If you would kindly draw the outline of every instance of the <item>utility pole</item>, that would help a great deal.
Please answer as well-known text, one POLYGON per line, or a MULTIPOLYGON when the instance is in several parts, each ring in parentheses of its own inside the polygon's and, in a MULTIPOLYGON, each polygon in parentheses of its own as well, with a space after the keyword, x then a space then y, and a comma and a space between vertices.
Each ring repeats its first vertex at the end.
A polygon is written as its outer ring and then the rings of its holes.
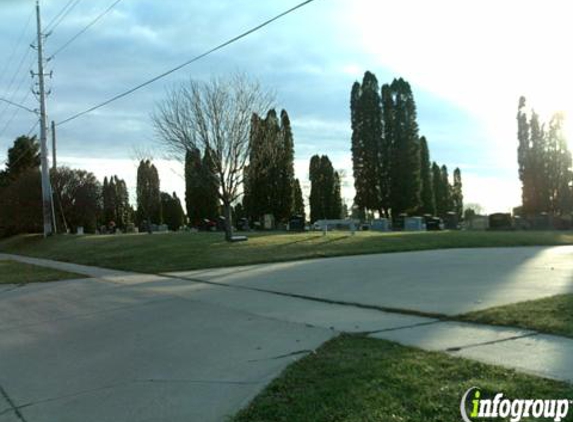
POLYGON ((45 95, 43 59, 43 37, 41 25, 41 20, 39 0, 36 0, 37 29, 38 75, 39 81, 40 122, 41 161, 42 191, 43 217, 43 226, 44 238, 53 234, 52 219, 52 212, 53 208, 52 199, 52 192, 50 183, 47 152, 47 131, 46 104, 45 95))

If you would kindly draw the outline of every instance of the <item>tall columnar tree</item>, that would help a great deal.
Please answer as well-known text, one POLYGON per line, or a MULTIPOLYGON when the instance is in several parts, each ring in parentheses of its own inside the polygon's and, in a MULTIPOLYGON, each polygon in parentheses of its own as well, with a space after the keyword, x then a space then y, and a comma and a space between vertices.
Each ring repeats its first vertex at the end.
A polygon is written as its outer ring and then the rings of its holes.
POLYGON ((218 181, 208 149, 205 152, 202 158, 199 149, 195 148, 186 152, 185 171, 185 183, 186 187, 185 196, 185 200, 190 226, 198 226, 203 219, 216 219, 220 214, 219 210, 218 189, 218 181))
POLYGON ((421 168, 420 172, 421 184, 421 192, 420 199, 421 199, 420 214, 426 214, 435 215, 436 209, 434 190, 433 186, 432 173, 429 150, 426 138, 422 136, 420 139, 420 150, 421 168))
POLYGON ((444 198, 444 202, 446 206, 446 213, 454 211, 454 205, 452 195, 452 186, 449 182, 449 173, 446 165, 442 165, 441 170, 443 190, 444 198))
POLYGON ((280 121, 275 110, 271 108, 264 119, 255 114, 252 119, 250 138, 250 155, 249 164, 245 171, 244 202, 245 209, 252 219, 259 220, 266 214, 273 214, 277 221, 286 222, 292 213, 294 180, 294 145, 292 131, 289 117, 285 109, 280 112, 280 121))
POLYGON ((201 207, 201 201, 203 188, 202 183, 202 161, 200 149, 193 148, 186 151, 185 160, 184 179, 185 177, 185 200, 188 219, 191 226, 195 226, 199 224, 200 220, 207 217, 204 213, 201 207))
POLYGON ((311 224, 317 220, 325 217, 324 200, 323 202, 322 195, 323 177, 321 173, 321 161, 319 155, 315 155, 310 158, 309 173, 309 178, 311 185, 309 200, 310 212, 310 218, 311 224))
POLYGON ((530 128, 527 115, 526 105, 526 101, 525 97, 520 97, 518 107, 517 119, 518 125, 518 130, 517 134, 518 140, 518 167, 519 177, 522 183, 522 203, 524 212, 527 214, 534 212, 539 204, 536 205, 534 180, 535 176, 534 169, 535 165, 532 162, 532 158, 537 160, 540 156, 531 154, 531 143, 530 128))
POLYGON ((383 139, 382 107, 378 82, 374 74, 366 71, 361 85, 357 83, 353 86, 351 94, 351 117, 353 134, 352 139, 352 145, 353 167, 356 193, 355 204, 361 208, 383 212, 381 185, 383 171, 381 154, 383 139))
POLYGON ((438 164, 435 161, 432 165, 432 176, 433 188, 435 196, 436 212, 437 215, 442 218, 446 216, 447 212, 450 211, 448 202, 449 190, 449 185, 446 178, 445 181, 443 175, 442 170, 438 164))
POLYGON ((176 231, 184 225, 184 217, 185 217, 181 203, 175 192, 171 195, 162 191, 160 195, 161 199, 162 214, 165 224, 168 226, 169 230, 176 231))
POLYGON ((458 219, 458 220, 462 220, 464 208, 463 201, 463 192, 461 172, 460 168, 455 168, 453 175, 453 184, 451 190, 451 199, 454 211, 458 219))
POLYGON ((547 184, 549 188, 549 202, 550 210, 554 215, 567 214, 571 212, 572 199, 571 198, 572 168, 572 159, 570 151, 568 149, 563 129, 564 121, 564 116, 560 113, 556 113, 550 121, 547 139, 547 145, 548 173, 547 184))
POLYGON ((390 196, 392 213, 394 217, 402 213, 414 212, 420 205, 420 192, 421 188, 420 171, 420 143, 416 118, 416 107, 410 85, 401 78, 392 82, 391 87, 394 100, 394 112, 392 148, 392 162, 396 164, 392 166, 390 196))
POLYGON ((334 169, 327 155, 322 156, 314 155, 310 161, 309 176, 311 184, 311 191, 309 200, 311 211, 311 222, 321 219, 336 219, 341 218, 342 210, 342 203, 340 189, 340 181, 339 174, 334 169))
POLYGON ((548 175, 547 157, 548 152, 545 132, 539 121, 539 115, 534 111, 532 111, 529 124, 530 144, 522 153, 525 157, 524 162, 525 167, 523 170, 524 178, 522 179, 524 186, 523 191, 528 193, 524 197, 524 209, 528 215, 530 213, 535 214, 549 210, 549 189, 547 177, 548 175))
POLYGON ((530 121, 527 120, 528 109, 527 111, 525 98, 521 97, 519 101, 518 116, 518 154, 519 174, 522 185, 522 209, 525 215, 535 215, 542 212, 548 212, 554 215, 568 214, 573 208, 573 199, 572 190, 573 178, 571 166, 571 153, 568 148, 563 129, 564 121, 563 115, 558 113, 550 121, 548 131, 544 130, 544 126, 540 124, 538 115, 532 110, 530 121))
POLYGON ((302 216, 304 219, 306 215, 303 195, 299 179, 298 178, 294 180, 293 195, 293 205, 292 216, 302 216))
POLYGON ((276 206, 275 217, 280 221, 286 222, 291 217, 294 192, 294 183, 295 179, 294 170, 294 143, 290 120, 286 110, 282 110, 280 116, 281 123, 279 139, 280 155, 278 162, 279 168, 277 186, 278 200, 276 206))
POLYGON ((131 221, 131 208, 129 202, 129 195, 125 181, 115 175, 109 178, 104 178, 102 193, 103 203, 103 221, 106 225, 113 221, 118 229, 124 230, 131 221))
POLYGON ((161 224, 162 220, 161 215, 160 181, 156 167, 148 160, 142 160, 139 165, 137 173, 137 211, 140 224, 144 222, 150 232, 151 229, 150 224, 161 224))

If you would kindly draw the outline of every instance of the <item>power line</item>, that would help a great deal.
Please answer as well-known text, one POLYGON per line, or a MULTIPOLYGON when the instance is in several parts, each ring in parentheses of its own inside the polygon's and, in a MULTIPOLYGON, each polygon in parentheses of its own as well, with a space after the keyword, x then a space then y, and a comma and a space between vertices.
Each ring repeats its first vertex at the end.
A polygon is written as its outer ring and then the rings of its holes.
POLYGON ((46 27, 45 30, 46 33, 54 31, 61 23, 67 16, 77 5, 81 0, 70 0, 58 14, 50 22, 46 27))
MULTIPOLYGON (((20 61, 16 71, 13 75, 3 96, 13 101, 15 96, 22 85, 22 84, 26 77, 24 74, 23 77, 20 81, 17 88, 13 91, 11 91, 13 85, 18 75, 21 71, 26 59, 30 53, 30 49, 28 49, 20 61), (12 93, 9 95, 10 91, 12 93)), ((0 113, 1 116, 7 108, 6 105, 0 113)), ((31 66, 33 59, 30 62, 29 66, 31 66)))
POLYGON ((107 105, 163 78, 223 48, 238 41, 243 38, 257 31, 279 19, 311 3, 316 0, 306 0, 291 8, 238 35, 231 39, 183 63, 157 76, 107 100, 97 105, 76 114, 57 123, 56 126, 62 125, 107 105))
POLYGON ((62 14, 70 5, 74 0, 69 0, 64 6, 52 19, 46 26, 45 29, 48 29, 62 14))
MULTIPOLYGON (((8 120, 1 131, 0 132, 0 137, 3 136, 6 131, 17 115, 21 109, 16 107, 13 113, 8 120)), ((28 97, 31 93, 31 91, 27 91, 21 102, 22 103, 26 101, 28 97)))
POLYGON ((14 106, 32 113, 36 113, 38 112, 27 107, 4 98, 0 97, 0 101, 4 102, 10 105, 14 106))
POLYGON ((0 81, 2 81, 17 51, 23 39, 30 24, 32 17, 34 14, 32 10, 22 31, 18 38, 18 40, 15 45, 8 59, 3 67, 3 69, 0 73, 0 81))
POLYGON ((54 52, 48 59, 48 61, 52 59, 59 53, 66 48, 78 38, 82 35, 113 9, 116 5, 123 0, 117 0, 113 3, 105 10, 81 30, 72 37, 65 43, 54 52))

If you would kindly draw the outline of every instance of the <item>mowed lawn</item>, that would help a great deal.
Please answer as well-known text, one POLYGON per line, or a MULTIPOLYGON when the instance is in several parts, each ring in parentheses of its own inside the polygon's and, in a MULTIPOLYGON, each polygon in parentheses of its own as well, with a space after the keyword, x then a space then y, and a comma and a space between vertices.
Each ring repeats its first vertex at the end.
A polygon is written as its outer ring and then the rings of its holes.
MULTIPOLYGON (((491 398, 500 391, 509 399, 573 399, 573 385, 517 373, 511 370, 453 357, 443 353, 427 352, 376 339, 358 336, 343 335, 326 343, 313 353, 292 364, 245 408, 233 418, 232 422, 286 422, 290 421, 339 422, 377 421, 384 422, 452 422, 461 420, 460 403, 463 395, 470 387, 479 387, 483 398, 491 398)), ((573 421, 573 412, 569 414, 563 421, 573 421)))
POLYGON ((560 335, 573 338, 573 294, 564 294, 543 299, 518 303, 505 306, 497 307, 461 315, 458 319, 485 324, 501 325, 517 327, 529 329, 544 333, 560 335))
POLYGON ((497 247, 547 245, 573 245, 573 232, 444 232, 379 233, 373 232, 359 232, 353 236, 347 232, 330 232, 324 237, 321 232, 305 233, 250 233, 248 242, 230 243, 225 242, 221 233, 174 233, 162 234, 61 236, 45 239, 38 235, 20 236, 0 241, 0 252, 19 254, 110 268, 143 272, 164 272, 239 265, 347 255, 452 248, 497 247))
POLYGON ((56 281, 70 279, 85 278, 85 276, 38 266, 7 260, 0 260, 0 284, 19 284, 37 282, 43 282, 56 281))

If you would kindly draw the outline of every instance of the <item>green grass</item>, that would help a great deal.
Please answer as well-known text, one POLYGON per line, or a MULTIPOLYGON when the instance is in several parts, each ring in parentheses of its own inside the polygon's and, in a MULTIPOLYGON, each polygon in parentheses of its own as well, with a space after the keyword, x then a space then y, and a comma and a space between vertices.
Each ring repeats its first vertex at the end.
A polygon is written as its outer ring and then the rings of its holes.
POLYGON ((545 333, 565 336, 573 338, 573 294, 565 294, 538 300, 530 301, 478 311, 466 314, 460 316, 459 319, 469 321, 487 324, 511 326, 534 330, 545 333))
MULTIPOLYGON (((510 370, 452 357, 442 353, 428 352, 402 346, 381 340, 354 336, 341 336, 325 344, 314 353, 292 364, 245 408, 233 418, 232 422, 283 422, 298 421, 329 422, 392 422, 440 422, 461 420, 459 409, 461 398, 466 390, 474 386, 480 387, 483 399, 501 391, 507 398, 573 399, 573 385, 516 373, 510 370)), ((570 416, 564 420, 573 421, 573 412, 570 416)))
POLYGON ((0 242, 0 252, 13 253, 118 269, 145 272, 162 272, 293 260, 346 255, 453 248, 493 247, 573 244, 573 232, 449 232, 389 233, 359 232, 355 236, 342 232, 332 232, 325 236, 320 233, 278 234, 249 234, 249 242, 231 243, 224 242, 222 233, 185 233, 96 236, 61 236, 45 239, 40 236, 18 236, 0 242))
POLYGON ((37 282, 45 282, 62 280, 80 278, 85 278, 85 276, 38 266, 7 260, 0 260, 0 284, 19 284, 37 282))

